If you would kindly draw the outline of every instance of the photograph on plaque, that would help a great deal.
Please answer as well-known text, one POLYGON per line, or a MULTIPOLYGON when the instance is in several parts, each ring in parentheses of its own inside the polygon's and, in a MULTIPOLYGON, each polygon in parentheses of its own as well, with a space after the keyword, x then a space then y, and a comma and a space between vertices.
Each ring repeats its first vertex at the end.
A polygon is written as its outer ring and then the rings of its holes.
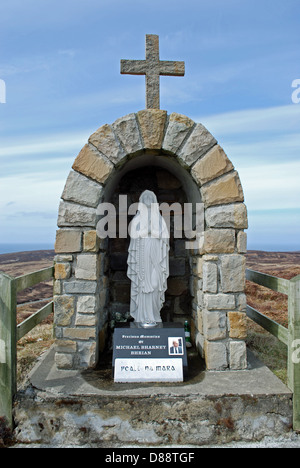
POLYGON ((184 354, 184 350, 183 346, 182 339, 181 337, 169 337, 168 340, 168 349, 169 355, 182 355, 184 354))

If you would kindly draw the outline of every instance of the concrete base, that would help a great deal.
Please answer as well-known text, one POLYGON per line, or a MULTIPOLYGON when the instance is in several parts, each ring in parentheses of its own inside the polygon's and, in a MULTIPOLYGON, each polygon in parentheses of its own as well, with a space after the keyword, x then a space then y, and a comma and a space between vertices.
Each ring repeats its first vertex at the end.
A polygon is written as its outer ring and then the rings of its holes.
POLYGON ((28 377, 28 381, 18 393, 15 409, 16 436, 19 443, 48 444, 52 446, 73 445, 80 446, 90 444, 100 447, 109 444, 137 444, 153 446, 176 444, 197 446, 228 443, 232 441, 257 441, 267 437, 280 437, 290 432, 292 425, 292 393, 273 373, 248 352, 248 369, 241 371, 229 371, 219 372, 205 371, 199 358, 193 350, 189 351, 189 377, 184 383, 156 384, 139 383, 124 384, 113 381, 110 361, 104 362, 99 370, 79 371, 57 370, 54 361, 54 351, 52 347, 40 360, 28 377))

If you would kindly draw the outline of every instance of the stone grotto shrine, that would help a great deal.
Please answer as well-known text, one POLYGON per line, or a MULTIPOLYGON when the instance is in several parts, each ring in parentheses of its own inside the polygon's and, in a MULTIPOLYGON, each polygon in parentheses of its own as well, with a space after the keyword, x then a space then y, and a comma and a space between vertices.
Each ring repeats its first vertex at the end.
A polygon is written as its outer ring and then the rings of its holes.
MULTIPOLYGON (((159 109, 159 101, 151 101, 153 83, 148 80, 147 70, 155 71, 159 80, 159 74, 179 74, 179 65, 173 73, 169 66, 174 62, 160 62, 154 53, 156 62, 144 72, 139 70, 133 74, 146 74, 147 94, 147 109, 118 118, 113 124, 105 124, 93 133, 76 158, 63 190, 59 210, 56 243, 54 297, 56 348, 55 361, 58 369, 83 369, 96 366, 104 352, 109 348, 115 323, 129 321, 130 281, 126 275, 129 237, 119 235, 118 229, 126 230, 132 216, 126 213, 127 208, 138 201, 142 192, 147 189, 155 193, 160 204, 165 203, 172 207, 170 227, 170 273, 164 306, 161 313, 163 322, 182 322, 189 320, 193 343, 209 370, 245 369, 247 365, 245 338, 246 327, 245 265, 247 214, 242 188, 237 171, 215 139, 204 126, 183 115, 159 109), (192 204, 195 230, 195 207, 201 204, 204 208, 204 231, 197 238, 193 248, 186 249, 186 239, 178 237, 174 231, 174 217, 179 206, 184 214, 187 204, 192 204), (117 234, 115 238, 100 239, 96 231, 101 215, 98 208, 104 203, 110 203, 115 207, 117 215, 117 234), (119 206, 126 195, 127 207, 119 206), (169 68, 164 72, 163 63, 169 68)), ((140 67, 145 61, 128 61, 140 67)), ((157 36, 147 36, 146 40, 154 40, 157 36)), ((157 98, 157 88, 153 94, 157 98)))
POLYGON ((99 239, 96 229, 99 218, 96 210, 100 202, 111 202, 118 209, 119 195, 128 195, 128 204, 137 202, 141 192, 148 188, 157 194, 158 203, 204 203, 205 229, 196 249, 185 249, 185 239, 175 239, 171 231, 170 248, 170 274, 162 316, 163 321, 180 321, 189 320, 194 344, 205 361, 207 369, 221 370, 230 369, 242 369, 246 367, 246 328, 245 265, 247 214, 241 185, 238 174, 222 149, 203 125, 194 122, 186 116, 157 109, 149 109, 123 116, 111 125, 104 125, 94 133, 76 158, 65 185, 59 209, 56 243, 54 299, 55 305, 56 363, 59 368, 77 369, 95 366, 108 343, 108 339, 115 322, 129 320, 130 282, 126 275, 129 238, 99 239))

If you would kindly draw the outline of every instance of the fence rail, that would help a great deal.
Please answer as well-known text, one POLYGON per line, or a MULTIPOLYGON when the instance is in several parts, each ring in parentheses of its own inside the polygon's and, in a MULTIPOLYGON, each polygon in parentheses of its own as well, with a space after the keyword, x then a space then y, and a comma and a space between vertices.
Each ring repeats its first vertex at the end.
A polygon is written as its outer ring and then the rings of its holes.
POLYGON ((252 307, 247 304, 246 312, 248 317, 262 327, 267 331, 277 338, 286 345, 288 345, 288 329, 287 329, 273 320, 267 317, 252 307))
POLYGON ((24 336, 49 315, 53 312, 53 300, 27 319, 17 326, 17 293, 25 289, 45 281, 53 279, 54 275, 54 266, 28 274, 14 278, 4 273, 0 272, 0 396, 0 416, 5 416, 10 426, 13 427, 13 417, 12 413, 13 401, 17 388, 17 341, 24 336))
POLYGON ((284 327, 273 320, 267 317, 247 304, 246 312, 248 317, 276 337, 287 346, 288 350, 287 368, 288 380, 288 386, 293 393, 293 430, 300 431, 300 360, 295 352, 295 348, 300 347, 300 274, 290 280, 279 278, 249 269, 246 269, 246 279, 257 284, 287 295, 288 297, 288 328, 284 327))
POLYGON ((289 280, 272 276, 264 273, 258 272, 247 268, 246 273, 246 279, 254 282, 259 285, 264 286, 274 291, 279 292, 285 294, 289 294, 289 280))
POLYGON ((29 317, 17 326, 17 341, 18 341, 22 338, 40 323, 50 315, 53 311, 53 300, 46 305, 38 311, 29 317))

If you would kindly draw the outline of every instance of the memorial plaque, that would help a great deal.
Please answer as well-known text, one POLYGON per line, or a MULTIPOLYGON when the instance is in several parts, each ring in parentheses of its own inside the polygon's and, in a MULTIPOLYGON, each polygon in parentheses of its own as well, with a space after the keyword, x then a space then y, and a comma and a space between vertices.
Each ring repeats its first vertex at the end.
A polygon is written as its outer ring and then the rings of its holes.
POLYGON ((187 372, 187 359, 184 328, 181 324, 175 323, 160 323, 151 328, 144 328, 138 323, 134 322, 129 325, 120 324, 115 328, 113 344, 113 356, 114 382, 182 382, 187 372))

